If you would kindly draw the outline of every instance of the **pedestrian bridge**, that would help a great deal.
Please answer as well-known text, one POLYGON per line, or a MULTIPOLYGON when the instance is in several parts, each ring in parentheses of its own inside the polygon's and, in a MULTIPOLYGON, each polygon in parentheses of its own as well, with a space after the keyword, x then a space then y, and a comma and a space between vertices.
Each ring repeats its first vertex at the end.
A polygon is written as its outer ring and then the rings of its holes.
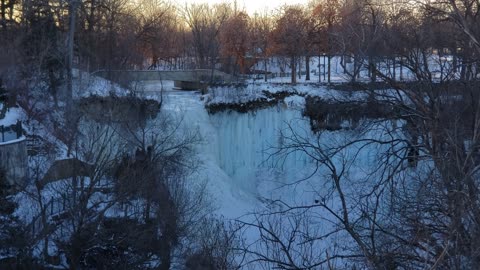
POLYGON ((205 69, 196 69, 194 70, 162 71, 154 70, 118 70, 100 71, 96 72, 96 75, 117 82, 124 86, 128 86, 131 82, 142 81, 160 81, 169 80, 174 81, 176 87, 183 89, 198 89, 211 84, 233 83, 238 82, 238 78, 229 74, 217 70, 205 69))

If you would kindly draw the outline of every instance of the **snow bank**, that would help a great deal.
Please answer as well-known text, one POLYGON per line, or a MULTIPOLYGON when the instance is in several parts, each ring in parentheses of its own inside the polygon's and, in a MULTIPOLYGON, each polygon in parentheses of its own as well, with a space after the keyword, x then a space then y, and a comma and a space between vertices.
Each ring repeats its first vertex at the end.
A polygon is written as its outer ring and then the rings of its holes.
POLYGON ((107 96, 111 95, 122 96, 130 95, 130 91, 113 82, 97 76, 95 76, 95 73, 82 72, 77 70, 78 76, 74 81, 74 97, 78 98, 82 97, 86 97, 94 95, 101 96, 107 96))
POLYGON ((209 93, 203 97, 207 104, 227 104, 246 103, 252 101, 258 100, 266 97, 262 91, 263 89, 254 84, 250 84, 245 87, 213 87, 209 89, 209 93))
POLYGON ((304 108, 306 104, 306 102, 305 97, 297 95, 293 95, 293 96, 286 97, 284 100, 284 102, 289 108, 300 109, 300 110, 304 108))
POLYGON ((250 82, 246 87, 240 88, 224 87, 210 88, 208 94, 203 96, 204 103, 207 107, 213 105, 245 104, 250 102, 257 101, 271 102, 276 100, 281 101, 285 98, 285 104, 290 107, 298 109, 302 109, 305 105, 304 98, 309 97, 317 97, 329 102, 333 103, 337 102, 341 103, 350 102, 366 102, 373 98, 378 101, 388 101, 403 100, 403 102, 410 102, 404 92, 391 89, 365 90, 356 90, 343 87, 347 90, 339 90, 340 87, 331 86, 314 83, 301 83, 294 85, 283 83, 268 83, 250 82))
MULTIPOLYGON (((341 102, 355 101, 357 102, 366 101, 369 97, 372 91, 346 91, 331 89, 324 85, 314 84, 299 84, 295 85, 285 84, 259 83, 251 83, 243 88, 221 87, 209 89, 209 93, 203 97, 205 105, 226 104, 241 104, 263 99, 264 100, 271 101, 268 97, 280 93, 290 93, 291 97, 286 97, 285 104, 290 105, 296 108, 301 108, 305 103, 303 97, 309 96, 314 97, 319 97, 326 101, 341 102)), ((376 92, 384 99, 393 98, 398 94, 391 90, 377 90, 376 92)))

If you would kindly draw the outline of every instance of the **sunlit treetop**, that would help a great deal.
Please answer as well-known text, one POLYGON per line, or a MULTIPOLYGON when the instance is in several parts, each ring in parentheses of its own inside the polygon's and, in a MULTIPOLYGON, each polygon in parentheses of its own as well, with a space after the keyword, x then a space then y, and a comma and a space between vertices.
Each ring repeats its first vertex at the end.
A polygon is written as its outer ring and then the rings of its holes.
MULTIPOLYGON (((184 3, 207 3, 212 4, 227 3, 236 4, 237 8, 241 10, 244 10, 251 15, 255 13, 261 13, 270 12, 284 5, 307 4, 309 0, 275 0, 271 1, 245 0, 236 0, 238 1, 232 0, 183 0, 184 3)), ((180 4, 181 0, 175 3, 180 4)))

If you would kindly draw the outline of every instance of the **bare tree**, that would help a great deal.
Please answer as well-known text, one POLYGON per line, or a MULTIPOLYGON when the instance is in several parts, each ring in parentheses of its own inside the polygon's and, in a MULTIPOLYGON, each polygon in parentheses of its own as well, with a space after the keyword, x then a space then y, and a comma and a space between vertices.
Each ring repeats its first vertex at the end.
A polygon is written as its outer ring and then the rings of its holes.
POLYGON ((335 28, 337 28, 340 21, 340 14, 341 3, 337 0, 328 0, 324 1, 311 1, 309 4, 312 10, 311 14, 314 26, 312 35, 313 35, 312 39, 315 47, 318 49, 319 53, 326 53, 328 58, 327 69, 327 82, 331 83, 331 60, 333 55, 338 52, 335 47, 334 42, 335 28))
POLYGON ((247 53, 250 51, 248 46, 250 37, 248 28, 250 19, 246 13, 240 12, 235 14, 226 20, 221 27, 219 35, 220 47, 220 55, 228 59, 227 61, 230 73, 234 74, 238 72, 242 74, 247 71, 247 59, 246 61, 247 53), (234 70, 231 70, 233 66, 234 70))
POLYGON ((277 19, 275 28, 272 32, 272 50, 276 52, 277 54, 286 56, 290 58, 291 78, 291 83, 295 84, 297 81, 297 75, 296 71, 299 58, 305 51, 305 48, 307 36, 307 30, 309 21, 302 8, 298 6, 285 6, 282 15, 277 19))
POLYGON ((185 7, 183 11, 183 17, 190 28, 193 37, 192 42, 193 49, 195 50, 195 56, 197 60, 197 64, 199 68, 207 68, 209 67, 213 69, 219 52, 219 47, 217 38, 220 30, 220 27, 231 14, 233 12, 227 4, 215 5, 213 8, 206 4, 194 4, 185 7))
POLYGON ((262 15, 255 14, 251 21, 252 26, 251 24, 250 28, 252 32, 250 33, 252 45, 251 46, 253 53, 253 55, 261 57, 263 61, 264 77, 266 83, 268 79, 268 65, 270 53, 269 50, 270 46, 269 41, 269 37, 270 33, 273 28, 273 22, 271 18, 266 14, 260 14, 262 15))

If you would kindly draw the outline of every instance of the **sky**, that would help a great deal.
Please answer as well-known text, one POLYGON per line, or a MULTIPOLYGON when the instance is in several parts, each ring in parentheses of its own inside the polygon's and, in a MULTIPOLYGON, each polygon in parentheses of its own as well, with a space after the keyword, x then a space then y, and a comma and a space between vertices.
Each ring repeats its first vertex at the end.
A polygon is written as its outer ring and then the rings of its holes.
MULTIPOLYGON (((273 10, 285 4, 304 4, 308 2, 308 0, 237 0, 237 4, 239 8, 245 7, 246 11, 251 15, 255 13, 255 12, 262 13, 266 10, 269 11, 273 10)), ((208 3, 212 4, 226 2, 232 2, 235 0, 177 0, 173 1, 178 3, 182 1, 188 3, 208 3)))

